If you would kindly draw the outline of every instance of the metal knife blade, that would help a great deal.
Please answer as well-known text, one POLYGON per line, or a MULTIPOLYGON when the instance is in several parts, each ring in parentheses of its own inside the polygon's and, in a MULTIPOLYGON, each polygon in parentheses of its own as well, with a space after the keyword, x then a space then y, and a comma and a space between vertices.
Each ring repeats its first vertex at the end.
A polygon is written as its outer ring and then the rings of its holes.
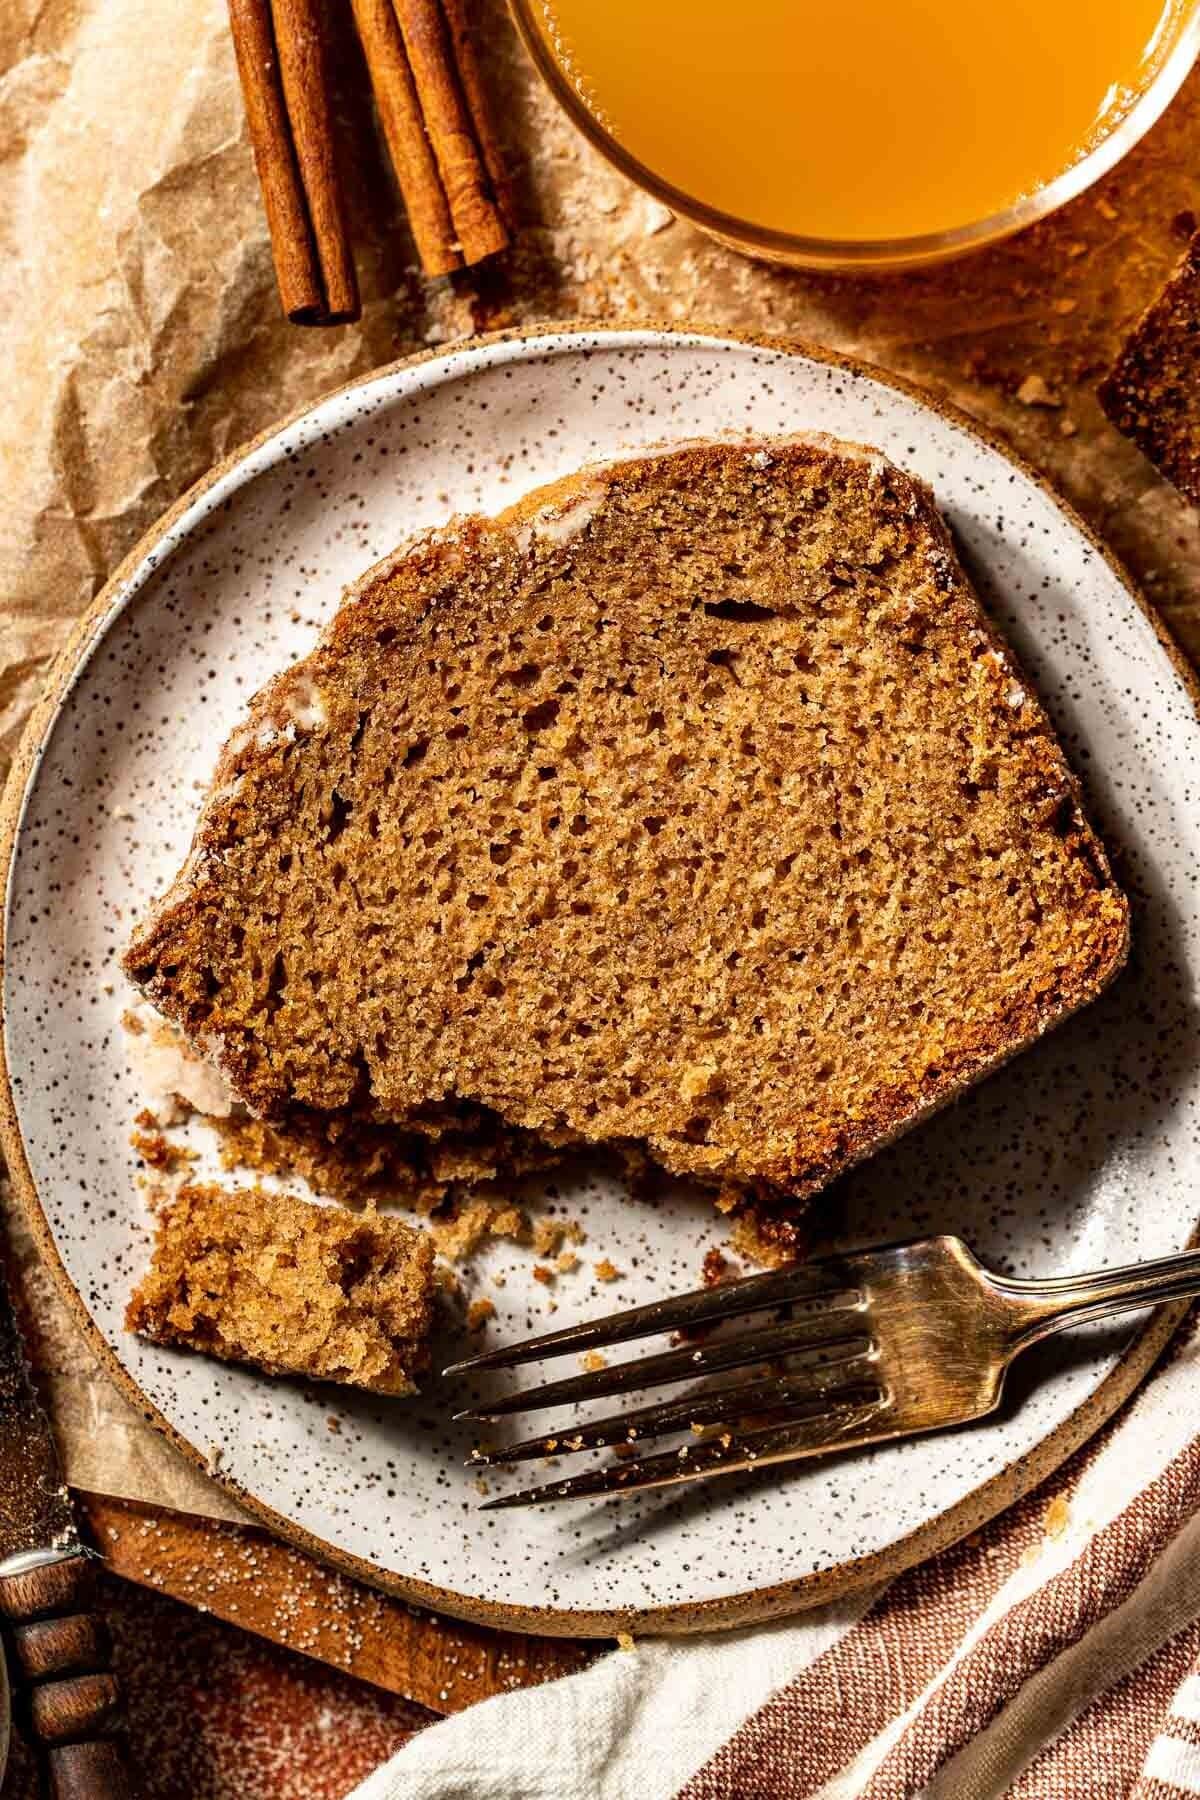
POLYGON ((4 1276, 0 1270, 0 1563, 24 1553, 68 1553, 81 1547, 71 1500, 64 1484, 50 1425, 33 1385, 25 1350, 4 1276))

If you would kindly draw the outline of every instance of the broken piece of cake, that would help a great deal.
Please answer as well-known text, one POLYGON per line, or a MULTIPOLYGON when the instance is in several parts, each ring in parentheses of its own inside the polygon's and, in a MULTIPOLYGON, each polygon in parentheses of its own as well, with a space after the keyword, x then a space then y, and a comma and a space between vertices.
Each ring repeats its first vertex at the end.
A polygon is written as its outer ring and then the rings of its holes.
POLYGON ((154 1342, 198 1350, 226 1360, 250 1363, 267 1372, 344 1383, 397 1397, 417 1392, 416 1378, 428 1361, 426 1342, 433 1318, 433 1245, 427 1235, 399 1220, 376 1213, 356 1214, 256 1188, 229 1190, 213 1185, 186 1185, 159 1211, 152 1265, 132 1296, 126 1315, 127 1328, 154 1342))

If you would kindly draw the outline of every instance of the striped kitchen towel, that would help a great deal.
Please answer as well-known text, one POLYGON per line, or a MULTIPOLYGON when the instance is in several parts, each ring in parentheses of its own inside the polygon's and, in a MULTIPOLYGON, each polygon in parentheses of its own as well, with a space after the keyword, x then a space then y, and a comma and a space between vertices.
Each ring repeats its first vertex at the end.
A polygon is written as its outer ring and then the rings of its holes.
POLYGON ((1200 1331, 1191 1320, 1152 1379, 1105 1430, 1043 1487, 979 1532, 886 1586, 794 1620, 701 1639, 643 1641, 603 1657, 581 1674, 488 1701, 417 1735, 361 1788, 353 1800, 917 1800, 1176 1800, 1200 1795, 1200 1331))

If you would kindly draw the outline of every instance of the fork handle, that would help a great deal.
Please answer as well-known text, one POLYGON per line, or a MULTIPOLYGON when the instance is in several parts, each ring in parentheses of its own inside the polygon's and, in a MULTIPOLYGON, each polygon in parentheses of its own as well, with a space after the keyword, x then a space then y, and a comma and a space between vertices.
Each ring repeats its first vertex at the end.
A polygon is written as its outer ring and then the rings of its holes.
POLYGON ((1104 1318, 1126 1311, 1200 1295, 1200 1249, 1112 1270, 1105 1270, 1081 1276, 1034 1280, 1020 1280, 992 1275, 995 1290, 1012 1303, 1011 1346, 1014 1352, 1068 1326, 1104 1318))

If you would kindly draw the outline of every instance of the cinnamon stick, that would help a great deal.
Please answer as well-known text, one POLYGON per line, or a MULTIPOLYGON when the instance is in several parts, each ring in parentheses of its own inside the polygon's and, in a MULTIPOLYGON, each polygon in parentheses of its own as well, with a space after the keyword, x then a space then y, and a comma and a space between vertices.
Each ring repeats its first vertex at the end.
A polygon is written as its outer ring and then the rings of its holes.
POLYGON ((281 301, 288 318, 301 318, 318 313, 323 305, 319 269, 311 239, 303 190, 295 161, 279 75, 267 0, 229 0, 231 27, 251 141, 266 213, 281 301))
POLYGON ((361 310, 338 184, 325 64, 325 50, 316 0, 270 0, 284 95, 324 289, 327 323, 357 318, 361 310))
POLYGON ((509 240, 494 197, 456 67, 453 43, 438 0, 393 0, 418 97, 464 262, 473 263, 506 247, 509 240))
POLYGON ((475 35, 464 0, 442 0, 463 91, 501 221, 510 234, 516 228, 516 210, 509 176, 480 64, 475 35))
POLYGON ((296 37, 303 26, 286 4, 280 6, 281 18, 273 19, 269 0, 228 0, 231 26, 252 145, 266 212, 281 302, 288 318, 302 324, 325 324, 358 317, 360 306, 337 194, 326 108, 323 153, 314 153, 314 132, 320 135, 323 88, 313 100, 310 89, 323 78, 319 43, 297 55, 296 37), (306 151, 300 156, 297 120, 289 115, 294 100, 306 151), (289 78, 285 86, 281 40, 287 41, 289 78))
POLYGON ((353 0, 354 16, 371 79, 383 131, 422 267, 428 275, 442 275, 460 267, 463 260, 438 166, 423 122, 421 109, 392 0, 353 0))

